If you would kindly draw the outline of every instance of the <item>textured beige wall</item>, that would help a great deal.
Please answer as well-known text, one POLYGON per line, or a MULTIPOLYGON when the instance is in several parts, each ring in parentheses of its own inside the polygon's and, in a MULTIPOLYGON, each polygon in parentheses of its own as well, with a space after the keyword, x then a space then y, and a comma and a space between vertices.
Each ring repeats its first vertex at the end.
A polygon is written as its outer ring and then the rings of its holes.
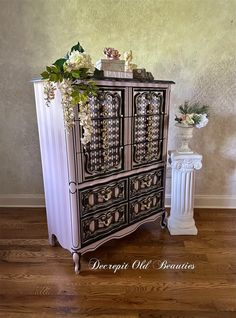
POLYGON ((132 49, 135 56, 135 62, 153 72, 156 79, 167 79, 176 81, 172 96, 172 101, 169 148, 176 148, 176 139, 173 121, 177 105, 187 99, 194 99, 212 106, 212 114, 210 124, 204 129, 195 132, 194 148, 204 155, 204 167, 197 175, 197 194, 236 194, 236 82, 235 78, 236 58, 236 0, 80 0, 0 0, 1 9, 0 14, 0 61, 1 67, 0 78, 0 106, 1 110, 0 125, 0 181, 0 194, 17 193, 43 193, 41 169, 33 90, 33 86, 29 82, 33 76, 37 76, 46 65, 62 55, 75 43, 79 40, 96 62, 102 55, 103 46, 113 46, 122 51, 132 49))

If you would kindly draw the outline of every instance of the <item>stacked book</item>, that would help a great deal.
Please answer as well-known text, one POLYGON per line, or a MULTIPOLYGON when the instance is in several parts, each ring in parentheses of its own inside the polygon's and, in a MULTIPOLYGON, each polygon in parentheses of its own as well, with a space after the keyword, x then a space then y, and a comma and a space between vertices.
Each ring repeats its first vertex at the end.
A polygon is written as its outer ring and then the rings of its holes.
POLYGON ((96 68, 103 71, 104 77, 117 78, 121 78, 132 79, 133 77, 133 72, 127 71, 125 71, 125 61, 123 60, 118 60, 100 59, 96 64, 96 68))

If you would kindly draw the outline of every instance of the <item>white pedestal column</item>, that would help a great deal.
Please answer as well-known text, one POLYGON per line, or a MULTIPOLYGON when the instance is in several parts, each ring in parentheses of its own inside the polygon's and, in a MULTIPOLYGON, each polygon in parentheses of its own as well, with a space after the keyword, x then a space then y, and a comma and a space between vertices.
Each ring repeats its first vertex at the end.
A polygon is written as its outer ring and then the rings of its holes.
POLYGON ((194 180, 195 170, 201 169, 202 165, 202 156, 196 153, 190 154, 180 154, 177 152, 169 152, 169 160, 171 164, 172 170, 171 198, 171 208, 170 215, 168 219, 168 228, 171 235, 196 235, 198 231, 195 224, 193 211, 194 189, 194 180))

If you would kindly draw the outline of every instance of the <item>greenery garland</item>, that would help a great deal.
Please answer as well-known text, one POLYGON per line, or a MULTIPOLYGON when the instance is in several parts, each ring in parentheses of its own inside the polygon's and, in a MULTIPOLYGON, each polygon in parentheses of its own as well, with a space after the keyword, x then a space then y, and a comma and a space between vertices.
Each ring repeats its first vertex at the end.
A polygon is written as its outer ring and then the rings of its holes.
POLYGON ((91 141, 92 130, 93 130, 90 110, 88 101, 89 97, 96 94, 97 88, 95 83, 91 79, 95 69, 92 63, 90 55, 86 54, 82 46, 79 43, 72 47, 65 57, 57 60, 50 66, 47 66, 45 71, 40 74, 45 81, 44 89, 46 105, 50 106, 51 101, 55 98, 55 91, 58 86, 61 93, 65 127, 68 131, 75 123, 75 107, 79 106, 78 115, 80 120, 80 124, 83 128, 83 136, 81 140, 84 145, 91 141))

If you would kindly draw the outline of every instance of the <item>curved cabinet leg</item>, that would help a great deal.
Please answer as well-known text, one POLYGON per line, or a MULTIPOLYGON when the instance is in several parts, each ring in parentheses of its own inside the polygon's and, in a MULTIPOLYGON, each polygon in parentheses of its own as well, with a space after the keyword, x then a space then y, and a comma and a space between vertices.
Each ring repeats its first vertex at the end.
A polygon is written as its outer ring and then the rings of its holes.
POLYGON ((163 212, 161 220, 160 225, 162 229, 166 228, 167 224, 167 213, 165 210, 164 213, 163 212))
POLYGON ((49 242, 51 246, 56 246, 57 244, 57 239, 55 235, 50 233, 49 234, 49 242))
POLYGON ((81 254, 76 252, 72 252, 74 253, 72 255, 75 266, 75 272, 77 275, 80 271, 80 262, 81 254))

